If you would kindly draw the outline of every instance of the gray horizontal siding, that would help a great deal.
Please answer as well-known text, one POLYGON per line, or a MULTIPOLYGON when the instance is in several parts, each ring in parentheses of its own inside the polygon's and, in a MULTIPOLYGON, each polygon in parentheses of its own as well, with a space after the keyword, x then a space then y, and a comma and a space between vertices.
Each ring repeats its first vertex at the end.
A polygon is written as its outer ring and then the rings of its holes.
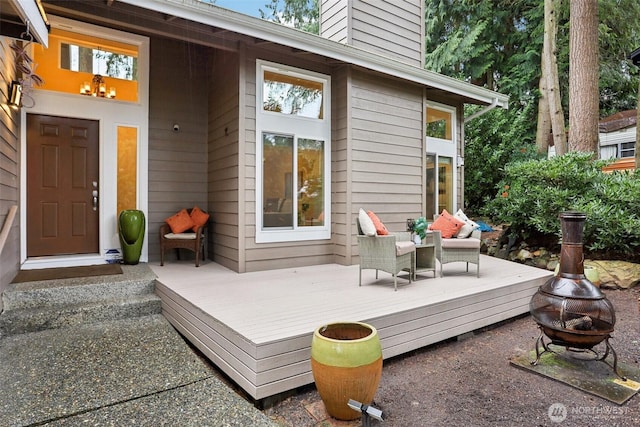
POLYGON ((334 252, 335 262, 342 264, 351 264, 351 231, 349 226, 350 220, 349 212, 351 211, 349 192, 350 192, 350 163, 351 154, 349 150, 350 128, 350 120, 349 115, 350 107, 349 96, 350 92, 349 88, 350 68, 345 66, 335 72, 332 78, 332 152, 331 156, 332 184, 332 240, 334 244, 334 252))
MULTIPOLYGON (((10 208, 15 205, 19 205, 20 175, 19 170, 20 158, 19 151, 20 143, 19 139, 20 119, 19 112, 8 107, 4 101, 0 107, 0 231, 4 225, 10 208)), ((18 272, 20 263, 20 222, 18 213, 9 229, 9 233, 5 242, 4 249, 0 248, 0 294, 4 291, 18 272)), ((8 99, 8 89, 11 81, 16 78, 15 70, 14 55, 9 46, 11 39, 0 37, 0 99, 8 99)), ((0 298, 0 313, 2 310, 2 302, 0 298)))
POLYGON ((417 66, 421 66, 423 62, 424 26, 424 12, 421 0, 381 0, 374 2, 362 0, 352 0, 352 9, 350 43, 354 46, 358 47, 396 58, 401 61, 417 66))
POLYGON ((342 43, 349 43, 348 38, 348 7, 346 2, 342 0, 322 0, 320 7, 320 35, 330 40, 342 43))
POLYGON ((421 67, 423 63, 424 39, 424 8, 421 0, 379 0, 374 2, 362 0, 323 0, 320 4, 320 35, 328 39, 342 43, 348 44, 394 58, 412 65, 421 67))
MULTIPOLYGON (((406 219, 422 211, 422 187, 423 173, 422 166, 423 144, 422 132, 423 120, 422 106, 423 102, 422 88, 360 72, 354 72, 351 82, 352 101, 351 116, 352 131, 350 172, 351 176, 351 191, 352 215, 356 215, 359 208, 374 211, 391 231, 404 231, 406 219)), ((357 249, 357 242, 352 241, 353 249, 357 249)))
POLYGON ((216 51, 212 58, 212 88, 209 101, 209 139, 208 158, 209 210, 215 223, 213 237, 213 260, 238 272, 240 260, 239 233, 238 226, 239 204, 240 148, 238 141, 240 133, 239 104, 240 99, 239 72, 239 55, 235 53, 216 51))
MULTIPOLYGON (((165 219, 183 208, 192 208, 195 204, 203 209, 207 208, 207 153, 206 134, 207 124, 206 117, 207 105, 206 90, 207 84, 206 49, 181 42, 158 38, 153 38, 151 42, 149 130, 149 160, 148 164, 149 208, 147 225, 149 230, 149 261, 159 260, 159 246, 157 231, 165 219), (173 123, 180 125, 180 132, 173 131, 173 123)), ((167 253, 169 259, 175 255, 167 253)))

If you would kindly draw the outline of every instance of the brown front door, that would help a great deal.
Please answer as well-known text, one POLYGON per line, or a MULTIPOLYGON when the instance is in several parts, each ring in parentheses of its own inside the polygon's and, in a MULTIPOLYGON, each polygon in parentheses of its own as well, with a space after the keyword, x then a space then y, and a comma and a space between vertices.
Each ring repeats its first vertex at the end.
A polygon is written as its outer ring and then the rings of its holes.
POLYGON ((98 121, 39 115, 27 114, 27 257, 74 254, 99 253, 98 175, 99 171, 99 126, 98 121))

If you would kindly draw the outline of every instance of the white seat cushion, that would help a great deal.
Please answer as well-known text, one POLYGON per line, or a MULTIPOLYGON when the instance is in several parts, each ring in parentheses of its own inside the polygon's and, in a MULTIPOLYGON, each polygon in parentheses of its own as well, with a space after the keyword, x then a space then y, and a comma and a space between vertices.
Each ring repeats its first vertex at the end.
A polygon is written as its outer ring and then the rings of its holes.
POLYGON ((413 242, 409 241, 399 241, 397 242, 396 243, 396 252, 397 256, 400 256, 415 251, 415 245, 413 242))
POLYGON ((168 233, 163 236, 167 239, 177 239, 188 240, 192 240, 196 239, 196 233, 168 233))
POLYGON ((473 249, 480 248, 481 243, 480 239, 474 238, 456 239, 458 238, 451 238, 449 239, 442 239, 442 247, 445 248, 473 249))

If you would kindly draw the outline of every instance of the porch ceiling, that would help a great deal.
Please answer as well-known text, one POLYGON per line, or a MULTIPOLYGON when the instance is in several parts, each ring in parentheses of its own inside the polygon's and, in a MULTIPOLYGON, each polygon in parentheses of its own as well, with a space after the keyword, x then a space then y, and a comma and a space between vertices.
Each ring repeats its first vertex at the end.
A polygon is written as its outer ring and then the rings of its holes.
POLYGON ((240 41, 251 45, 260 44, 262 49, 287 50, 287 54, 303 54, 323 62, 350 64, 406 80, 440 91, 468 103, 487 105, 494 103, 501 108, 508 108, 508 96, 455 79, 410 65, 364 50, 332 41, 278 24, 259 19, 195 0, 183 0, 179 2, 166 0, 109 0, 88 2, 79 0, 44 0, 45 10, 49 13, 136 33, 174 38, 219 49, 236 51, 240 41))

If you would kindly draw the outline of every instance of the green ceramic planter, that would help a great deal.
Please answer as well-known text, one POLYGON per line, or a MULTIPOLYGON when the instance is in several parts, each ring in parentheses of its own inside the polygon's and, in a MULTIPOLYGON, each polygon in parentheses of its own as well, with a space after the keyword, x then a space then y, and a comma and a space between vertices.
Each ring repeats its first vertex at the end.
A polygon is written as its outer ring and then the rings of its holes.
POLYGON ((377 331, 373 326, 358 322, 341 322, 324 325, 315 330, 312 341, 311 350, 311 359, 312 371, 318 392, 324 403, 327 411, 332 417, 342 420, 352 420, 360 417, 361 413, 350 408, 347 404, 350 398, 367 405, 372 402, 380 381, 382 370, 382 350, 377 331))
POLYGON ((139 210, 124 210, 120 213, 118 222, 119 228, 119 234, 124 264, 138 264, 141 254, 144 237, 146 220, 143 212, 139 210))

